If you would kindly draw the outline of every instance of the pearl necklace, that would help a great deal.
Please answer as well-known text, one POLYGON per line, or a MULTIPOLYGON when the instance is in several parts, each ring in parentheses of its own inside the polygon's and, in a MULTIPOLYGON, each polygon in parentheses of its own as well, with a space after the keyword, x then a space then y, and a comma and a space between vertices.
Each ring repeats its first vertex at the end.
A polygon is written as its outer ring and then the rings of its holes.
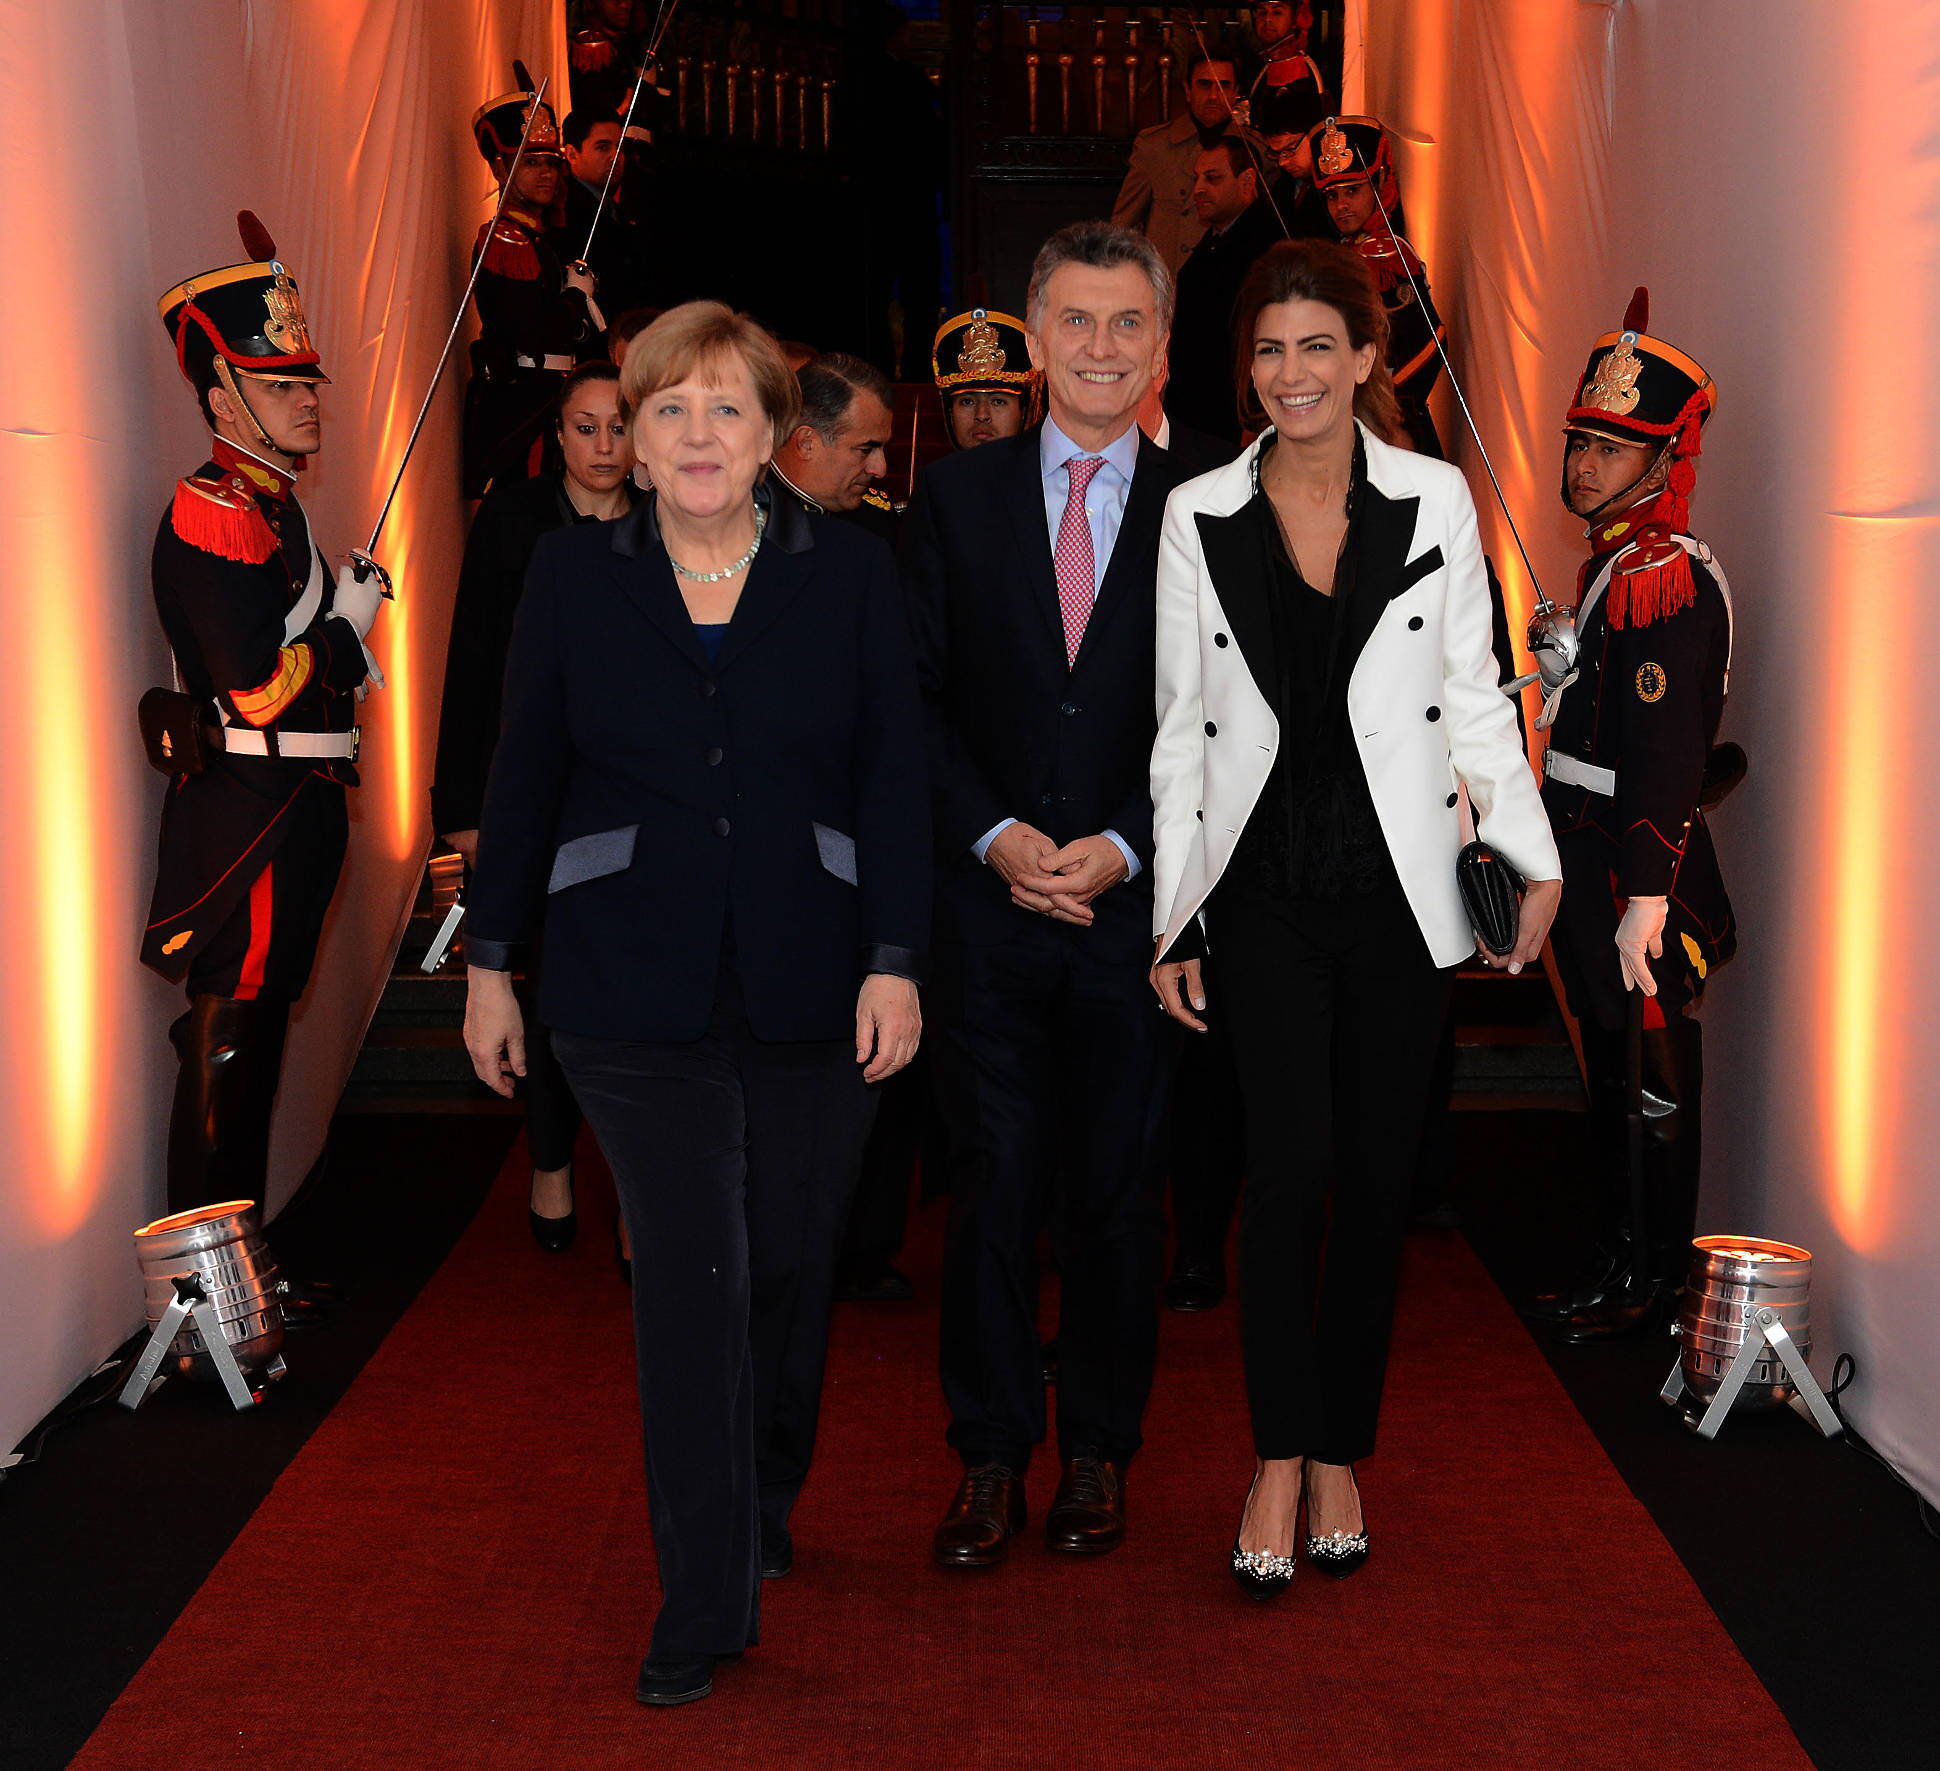
POLYGON ((714 572, 698 572, 687 568, 668 554, 669 563, 678 574, 696 583, 715 583, 736 575, 747 568, 756 556, 761 545, 768 515, 766 508, 756 505, 754 535, 749 549, 736 561, 714 572))

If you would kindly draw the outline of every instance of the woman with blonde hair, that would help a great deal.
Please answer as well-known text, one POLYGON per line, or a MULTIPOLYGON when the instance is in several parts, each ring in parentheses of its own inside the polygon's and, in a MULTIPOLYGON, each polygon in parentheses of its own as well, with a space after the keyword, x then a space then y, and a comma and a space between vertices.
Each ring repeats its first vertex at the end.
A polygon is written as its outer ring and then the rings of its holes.
POLYGON ((771 494, 766 465, 795 420, 795 381, 772 337, 719 303, 673 308, 631 342, 621 376, 622 413, 655 489, 618 523, 556 531, 539 542, 519 609, 471 899, 466 1043, 480 1077, 503 1094, 525 1069, 524 1030, 510 975, 523 945, 544 934, 538 1017, 612 1168, 634 1251, 633 1305, 649 1496, 663 1601, 635 1690, 642 1703, 672 1705, 708 1695, 715 1667, 757 1641, 758 1583, 790 1568, 789 1515, 813 1448, 837 1240, 874 1108, 871 1086, 909 1063, 921 1035, 917 993, 928 938, 930 871, 923 726, 894 567, 881 542, 771 494))

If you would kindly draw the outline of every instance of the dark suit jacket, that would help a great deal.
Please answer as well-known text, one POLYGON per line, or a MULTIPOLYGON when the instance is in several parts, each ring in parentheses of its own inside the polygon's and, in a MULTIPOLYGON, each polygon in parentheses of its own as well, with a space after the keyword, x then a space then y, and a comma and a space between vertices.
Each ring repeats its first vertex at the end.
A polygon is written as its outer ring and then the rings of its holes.
POLYGON ((903 528, 901 558, 919 671, 928 712, 939 873, 938 937, 979 942, 1002 940, 1030 913, 1014 908, 1001 877, 976 860, 971 848, 993 825, 1015 816, 1062 843, 1112 828, 1139 856, 1142 872, 1099 898, 1097 931, 1125 924, 1141 952, 1149 946, 1152 819, 1148 769, 1156 726, 1154 701, 1155 583, 1159 532, 1167 495, 1186 475, 1168 453, 1142 438, 1121 525, 1076 664, 1068 670, 1039 463, 1040 426, 937 461, 923 472, 903 528))
POLYGON ((724 932, 731 937, 751 1030, 764 1041, 832 1040, 852 1034, 857 986, 867 971, 919 976, 930 923, 931 875, 921 713, 893 562, 880 542, 778 500, 719 657, 710 665, 677 590, 648 498, 617 523, 557 530, 539 541, 518 613, 506 683, 504 724, 487 791, 466 947, 474 964, 504 970, 543 926, 545 956, 537 1016, 553 1029, 612 1039, 674 1043, 702 1037, 714 1003, 724 932))
POLYGON ((501 721, 501 693, 516 612, 533 552, 544 533, 584 522, 566 496, 563 470, 555 469, 528 481, 514 481, 494 489, 477 508, 467 539, 449 635, 431 799, 434 832, 447 834, 479 827, 488 772, 501 721))
POLYGON ((1204 236, 1187 257, 1178 274, 1176 314, 1169 344, 1170 372, 1164 405, 1174 424, 1187 426, 1229 443, 1229 456, 1239 450, 1240 425, 1235 376, 1236 356, 1233 324, 1240 287, 1260 255, 1285 237, 1268 201, 1257 197, 1223 233, 1204 236))

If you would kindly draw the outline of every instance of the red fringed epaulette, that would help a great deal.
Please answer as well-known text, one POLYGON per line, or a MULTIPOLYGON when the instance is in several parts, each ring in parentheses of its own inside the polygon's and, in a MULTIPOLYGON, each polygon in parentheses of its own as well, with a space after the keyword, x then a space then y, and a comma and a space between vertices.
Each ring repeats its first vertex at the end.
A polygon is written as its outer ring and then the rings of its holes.
POLYGON ((601 34, 588 32, 575 35, 569 46, 569 61, 571 69, 576 72, 593 72, 602 71, 611 66, 617 58, 617 49, 613 41, 601 34))
POLYGON ((1383 230, 1370 230, 1360 236, 1355 243, 1375 279, 1379 292, 1385 297, 1398 288, 1410 288, 1410 278, 1422 278, 1426 267, 1406 241, 1383 230))
POLYGON ((1696 600, 1696 586, 1688 554, 1667 529, 1649 527, 1616 559, 1605 597, 1606 619, 1611 630, 1648 627, 1692 607, 1696 600))
POLYGON ((516 224, 502 219, 495 225, 488 223, 481 226, 479 239, 485 269, 494 274, 522 281, 537 281, 543 272, 536 244, 532 236, 516 224))
POLYGON ((238 563, 261 564, 271 559, 278 546, 278 538, 253 497, 222 484, 192 477, 177 482, 170 522, 177 535, 192 546, 238 563))

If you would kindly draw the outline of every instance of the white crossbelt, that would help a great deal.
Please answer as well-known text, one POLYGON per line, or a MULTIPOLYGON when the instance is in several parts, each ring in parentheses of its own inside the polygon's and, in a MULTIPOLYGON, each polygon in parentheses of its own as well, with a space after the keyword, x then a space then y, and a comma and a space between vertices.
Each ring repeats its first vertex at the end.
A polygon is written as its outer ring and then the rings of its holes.
POLYGON ((1612 769, 1600 767, 1556 750, 1552 747, 1544 752, 1544 770, 1546 777, 1566 784, 1581 787, 1606 797, 1615 797, 1617 782, 1616 772, 1612 769))
POLYGON ((277 732, 275 752, 270 751, 267 733, 234 727, 221 728, 222 747, 227 754, 287 758, 356 760, 361 744, 361 727, 355 726, 346 732, 277 732))
POLYGON ((518 366, 526 369, 541 368, 549 371, 570 372, 576 365, 576 360, 572 355, 550 354, 537 358, 523 354, 519 354, 514 358, 518 366))

